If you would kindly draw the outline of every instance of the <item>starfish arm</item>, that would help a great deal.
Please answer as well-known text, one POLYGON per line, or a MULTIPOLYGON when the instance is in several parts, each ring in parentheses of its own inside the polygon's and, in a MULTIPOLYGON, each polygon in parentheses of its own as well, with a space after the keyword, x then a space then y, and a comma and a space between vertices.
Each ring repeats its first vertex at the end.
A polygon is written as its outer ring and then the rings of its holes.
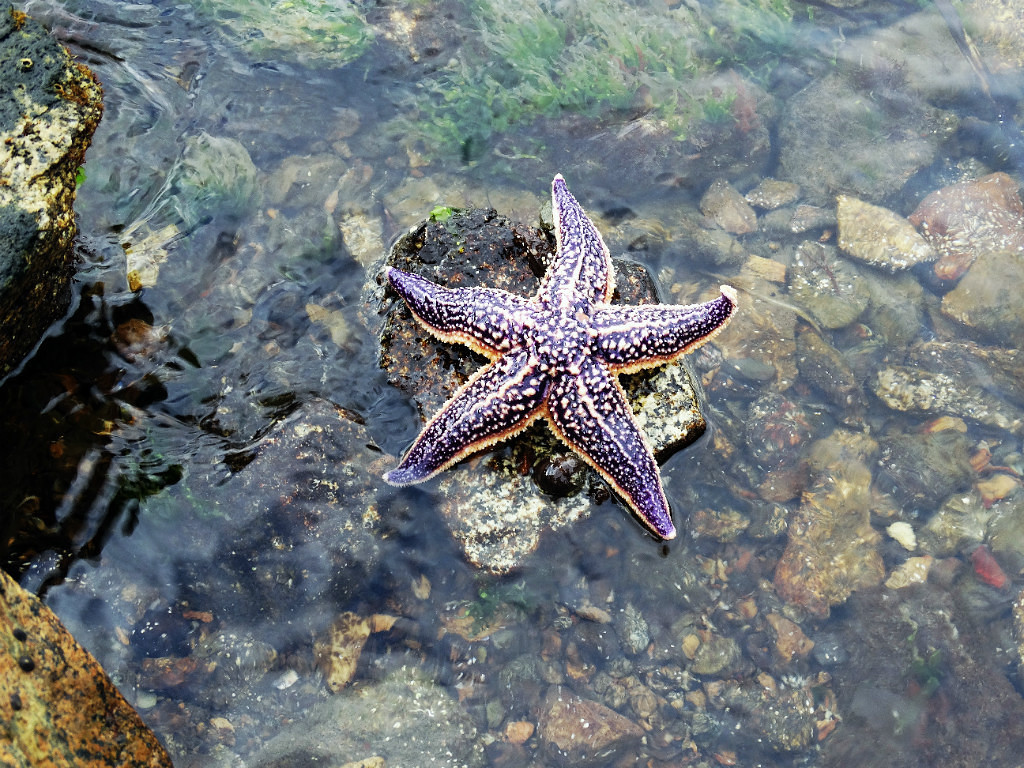
POLYGON ((662 539, 673 539, 676 534, 661 481, 659 470, 651 449, 638 426, 617 380, 597 361, 587 360, 578 376, 561 376, 553 381, 548 399, 547 416, 556 434, 571 448, 582 456, 617 492, 646 527, 662 539))
POLYGON ((392 485, 409 485, 426 480, 469 455, 522 431, 541 414, 546 396, 547 378, 537 372, 535 362, 524 348, 513 351, 481 369, 447 401, 437 414, 429 421, 396 468, 385 474, 384 479, 392 485))
POLYGON ((614 291, 615 279, 610 253, 598 230, 568 189, 563 178, 559 173, 552 182, 552 204, 558 255, 544 279, 538 298, 546 306, 587 310, 596 303, 608 301, 614 291))
POLYGON ((525 298, 502 290, 483 288, 467 288, 449 289, 420 276, 387 266, 385 273, 388 282, 405 302, 416 319, 442 342, 463 344, 493 360, 512 349, 522 336, 522 323, 531 314, 531 301, 525 298))
POLYGON ((721 296, 705 303, 684 306, 680 305, 602 306, 594 312, 593 326, 597 334, 596 343, 598 354, 616 373, 626 373, 659 365, 673 360, 700 347, 721 331, 734 315, 737 307, 736 293, 732 286, 721 286, 721 296))

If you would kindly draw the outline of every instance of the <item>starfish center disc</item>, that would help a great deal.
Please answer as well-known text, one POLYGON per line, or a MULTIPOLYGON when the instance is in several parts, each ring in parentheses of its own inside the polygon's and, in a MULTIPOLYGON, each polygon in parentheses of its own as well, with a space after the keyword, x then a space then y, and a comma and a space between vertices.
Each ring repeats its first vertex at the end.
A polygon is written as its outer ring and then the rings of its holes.
POLYGON ((581 317, 571 311, 560 311, 553 314, 537 324, 530 335, 530 342, 534 349, 542 370, 567 372, 577 376, 584 360, 593 353, 593 335, 589 319, 585 315, 581 317))

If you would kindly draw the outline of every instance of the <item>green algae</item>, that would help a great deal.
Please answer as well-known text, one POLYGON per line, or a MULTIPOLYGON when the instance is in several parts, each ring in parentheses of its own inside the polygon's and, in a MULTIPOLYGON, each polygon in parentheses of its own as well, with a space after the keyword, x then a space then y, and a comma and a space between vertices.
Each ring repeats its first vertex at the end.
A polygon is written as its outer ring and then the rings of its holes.
MULTIPOLYGON (((730 120, 735 93, 693 85, 728 66, 747 72, 763 71, 766 61, 775 61, 792 41, 792 13, 787 0, 730 0, 705 9, 688 5, 634 4, 619 0, 561 4, 542 0, 469 0, 466 45, 445 69, 421 83, 411 105, 415 118, 402 126, 406 139, 419 140, 428 156, 459 155, 469 162, 515 130, 520 132, 540 119, 585 119, 598 126, 617 123, 642 114, 653 114, 683 140, 696 120, 730 120)), ((539 150, 520 134, 517 147, 502 150, 527 156, 539 150)))
POLYGON ((222 25, 222 31, 238 43, 254 58, 281 58, 299 63, 341 67, 359 57, 373 41, 373 34, 364 17, 360 4, 349 0, 216 0, 200 0, 195 5, 197 12, 209 16, 222 25))

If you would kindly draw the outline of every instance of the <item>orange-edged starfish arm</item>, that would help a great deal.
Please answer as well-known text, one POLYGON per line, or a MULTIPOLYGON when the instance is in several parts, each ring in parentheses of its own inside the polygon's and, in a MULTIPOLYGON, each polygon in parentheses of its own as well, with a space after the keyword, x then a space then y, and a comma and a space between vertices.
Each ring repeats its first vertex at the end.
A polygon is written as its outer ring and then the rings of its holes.
POLYGON ((487 288, 465 288, 449 289, 417 275, 387 266, 384 273, 390 284, 405 302, 416 319, 438 339, 448 343, 461 343, 493 360, 515 347, 523 335, 522 322, 529 312, 530 300, 502 290, 487 288))
POLYGON ((635 420, 618 381, 598 362, 587 358, 578 376, 562 376, 555 378, 550 389, 547 416, 556 434, 571 448, 582 456, 612 487, 644 525, 657 536, 667 540, 675 537, 676 532, 661 481, 659 470, 651 449, 635 420))
POLYGON ((723 329, 735 313, 737 306, 736 292, 731 286, 722 285, 720 297, 707 302, 684 306, 680 305, 604 306, 595 310, 592 323, 597 335, 596 345, 598 354, 614 373, 628 373, 657 366, 673 360, 700 347, 723 329))
POLYGON ((542 413, 546 394, 546 378, 536 372, 533 360, 525 349, 516 349, 479 370, 455 394, 427 424, 397 467, 383 477, 391 485, 408 485, 426 480, 469 455, 522 431, 542 413))

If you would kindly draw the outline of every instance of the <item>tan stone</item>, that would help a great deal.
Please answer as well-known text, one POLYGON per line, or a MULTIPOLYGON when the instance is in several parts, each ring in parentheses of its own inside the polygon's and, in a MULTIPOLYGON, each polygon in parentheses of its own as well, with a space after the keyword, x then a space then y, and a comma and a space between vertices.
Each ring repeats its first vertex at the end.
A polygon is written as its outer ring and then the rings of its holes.
POLYGON ((776 633, 776 650, 783 661, 788 662, 795 658, 805 658, 814 647, 814 642, 809 639, 800 627, 794 622, 778 614, 767 614, 766 619, 776 633))
POLYGON ((337 617, 324 636, 317 640, 314 647, 318 667, 324 675, 328 688, 336 693, 347 685, 354 675, 360 654, 370 634, 370 620, 350 612, 344 612, 337 617))
POLYGON ((0 765, 22 768, 143 768, 171 768, 171 760, 162 746, 110 681, 96 660, 78 644, 49 608, 14 582, 7 574, 0 572, 0 765))
POLYGON ((891 589, 897 589, 916 584, 927 582, 928 573, 933 563, 933 557, 926 555, 925 556, 909 558, 896 569, 892 573, 886 581, 885 586, 891 589))
POLYGON ((508 723, 505 732, 506 738, 510 743, 517 744, 523 744, 533 735, 535 728, 534 724, 528 721, 516 721, 508 723))

